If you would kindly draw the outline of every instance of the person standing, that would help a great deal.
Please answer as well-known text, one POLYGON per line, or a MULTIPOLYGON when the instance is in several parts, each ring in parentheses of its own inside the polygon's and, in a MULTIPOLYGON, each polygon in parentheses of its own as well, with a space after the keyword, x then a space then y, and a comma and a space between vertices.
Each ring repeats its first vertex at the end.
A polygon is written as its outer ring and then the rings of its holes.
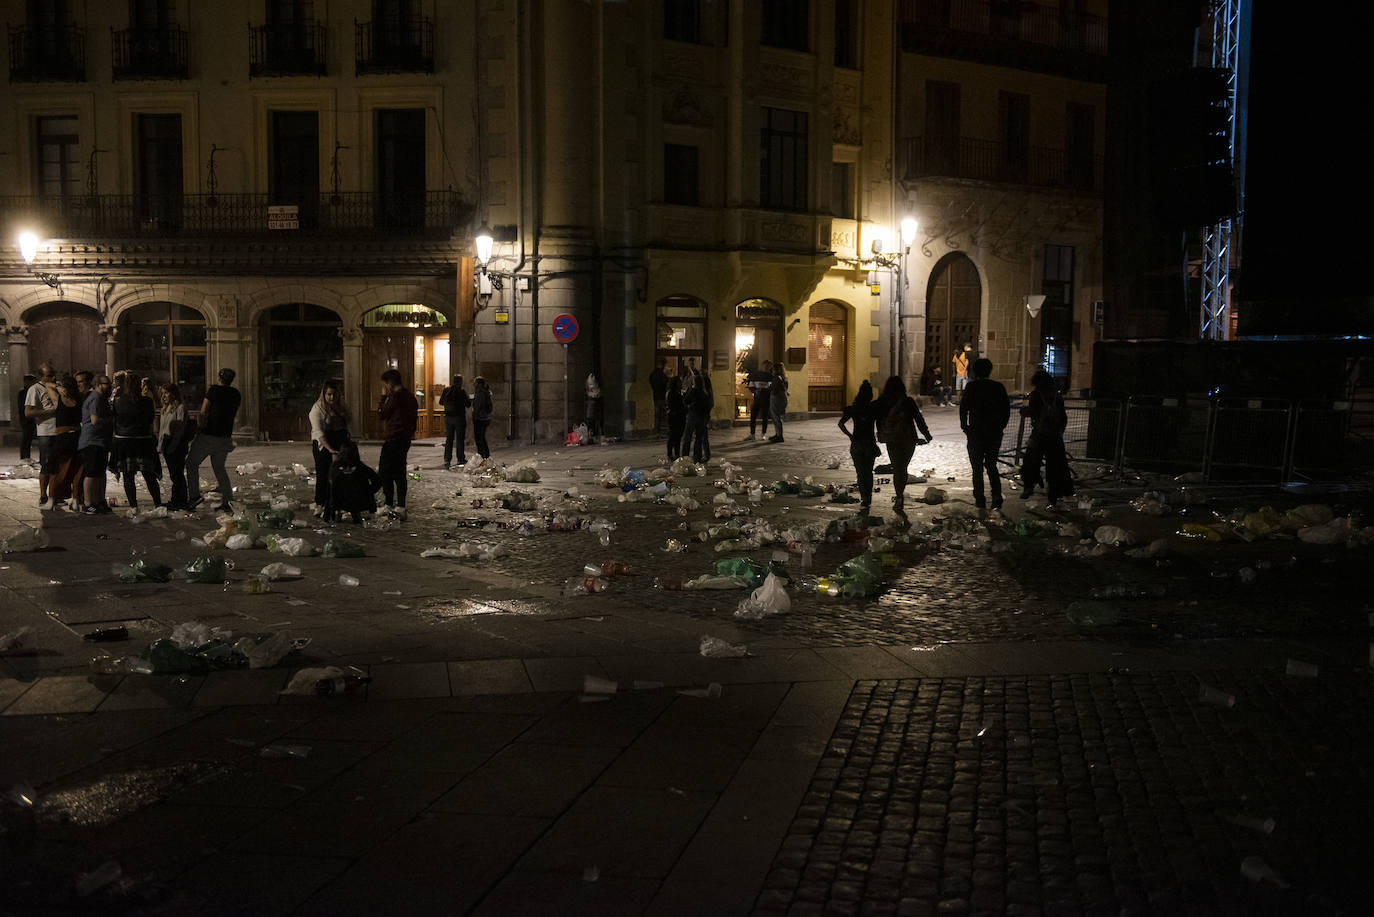
POLYGON ((904 492, 909 476, 908 467, 917 445, 930 442, 932 437, 918 405, 908 394, 900 376, 893 375, 886 381, 881 395, 874 405, 874 416, 877 429, 881 430, 893 471, 894 507, 900 514, 904 505, 904 492))
POLYGON ((978 358, 971 365, 972 380, 967 386, 959 405, 960 425, 966 436, 967 450, 972 470, 974 500, 977 508, 985 509, 984 476, 985 471, 991 493, 991 507, 995 512, 1003 505, 1003 499, 1000 474, 997 463, 1005 428, 1011 415, 1007 391, 1002 384, 990 378, 994 364, 987 358, 978 358))
POLYGON ((963 347, 956 350, 951 360, 954 372, 954 392, 961 397, 968 381, 971 347, 966 343, 963 347))
POLYGON ((490 457, 490 451, 486 436, 486 432, 490 424, 494 408, 491 390, 483 376, 478 376, 475 380, 475 388, 472 401, 472 417, 474 432, 474 445, 483 461, 490 457))
POLYGON ((667 429, 667 458, 670 463, 681 455, 682 442, 686 424, 687 411, 682 392, 683 376, 674 376, 669 379, 666 397, 667 429))
POLYGON ((784 441, 783 421, 788 403, 788 382, 783 368, 779 366, 775 371, 769 390, 769 399, 770 414, 775 430, 775 435, 769 438, 770 442, 780 443, 784 441))
POLYGON ((654 426, 653 431, 655 436, 665 435, 665 422, 666 402, 669 383, 668 377, 665 371, 666 357, 658 356, 655 361, 655 366, 648 378, 653 401, 654 419, 654 426))
POLYGON ((872 384, 865 379, 861 384, 853 402, 844 408, 838 426, 850 441, 850 455, 855 467, 861 498, 860 512, 866 515, 871 507, 874 476, 873 469, 875 460, 879 453, 875 433, 872 384), (853 432, 846 428, 845 423, 852 420, 854 425, 853 432))
POLYGON ((165 463, 171 484, 171 495, 168 505, 168 511, 184 510, 187 505, 187 486, 185 468, 191 434, 179 386, 172 383, 163 383, 158 388, 160 407, 158 422, 157 450, 165 463))
POLYGON ((26 409, 26 398, 29 391, 37 381, 36 375, 25 373, 17 397, 17 417, 19 421, 21 431, 20 452, 20 462, 32 463, 32 448, 36 435, 36 422, 28 416, 26 409))
POLYGON ((713 392, 708 374, 694 368, 690 388, 684 393, 683 398, 686 409, 685 427, 680 455, 692 455, 693 461, 700 463, 710 460, 709 422, 714 403, 713 392))
POLYGON ((35 425, 35 442, 38 452, 40 509, 51 510, 56 507, 49 497, 49 484, 54 470, 52 466, 52 441, 56 431, 57 394, 55 370, 51 362, 45 360, 38 367, 38 379, 28 389, 25 396, 24 416, 35 425))
POLYGON ((402 376, 397 369, 389 369, 382 374, 383 393, 378 406, 378 413, 383 429, 383 441, 378 461, 377 472, 381 478, 386 514, 395 516, 403 521, 407 518, 405 505, 408 485, 406 459, 417 426, 418 404, 414 394, 405 387, 402 376))
POLYGON ((344 402, 341 384, 338 380, 330 379, 324 383, 316 402, 312 406, 308 415, 312 438, 312 455, 315 467, 314 516, 322 516, 329 497, 330 465, 349 438, 350 415, 344 402))
POLYGON ((467 413, 471 400, 464 388, 464 381, 462 375, 454 375, 450 386, 444 389, 440 397, 440 403, 443 408, 445 420, 444 469, 450 470, 456 447, 457 463, 460 467, 466 465, 465 444, 466 435, 467 413))
POLYGON ((1075 493, 1063 441, 1063 434, 1067 424, 1067 415, 1062 398, 1055 385, 1053 376, 1044 369, 1038 369, 1031 379, 1032 391, 1020 413, 1031 420, 1032 428, 1023 459, 1021 474, 1023 490, 1020 497, 1027 500, 1042 480, 1040 467, 1042 459, 1045 466, 1045 481, 1049 505, 1052 509, 1057 501, 1075 493))
POLYGON ((241 393, 231 385, 236 375, 235 370, 225 367, 218 372, 218 384, 209 386, 205 393, 199 413, 199 428, 190 447, 186 467, 188 486, 188 508, 195 509, 203 500, 201 493, 199 471, 201 464, 209 457, 220 495, 219 511, 230 512, 233 493, 225 466, 226 457, 234 448, 232 434, 235 417, 241 402, 241 393))
POLYGON ((753 395, 753 401, 750 416, 750 432, 747 440, 755 440, 756 424, 761 424, 760 436, 767 437, 770 408, 770 391, 774 379, 771 360, 764 360, 760 366, 746 376, 746 385, 753 395))
POLYGON ((155 410, 152 399, 142 394, 142 376, 127 372, 118 375, 114 400, 114 431, 111 459, 123 481, 125 495, 131 514, 138 514, 136 475, 140 473, 155 507, 161 505, 160 483, 161 465, 158 459, 154 434, 155 410))
POLYGON ((586 393, 585 410, 585 422, 592 437, 603 435, 602 412, 602 389, 595 373, 589 373, 586 379, 585 388, 586 393))
POLYGON ((49 484, 48 497, 54 508, 61 507, 68 498, 74 496, 78 511, 84 508, 84 494, 82 490, 82 466, 79 455, 79 436, 82 400, 79 395, 77 381, 72 375, 62 377, 57 389, 56 425, 51 447, 53 472, 49 484))
POLYGON ((111 401, 111 382, 109 376, 102 374, 95 378, 93 389, 83 403, 78 448, 83 464, 84 514, 112 513, 106 499, 106 480, 114 417, 111 401))

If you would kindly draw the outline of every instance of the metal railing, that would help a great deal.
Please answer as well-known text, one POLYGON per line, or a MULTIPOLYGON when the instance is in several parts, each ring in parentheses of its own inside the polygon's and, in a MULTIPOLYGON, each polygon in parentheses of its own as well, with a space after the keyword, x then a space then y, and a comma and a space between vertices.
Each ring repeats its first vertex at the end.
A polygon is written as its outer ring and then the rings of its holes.
MULTIPOLYGON (((91 237, 121 238, 171 235, 257 234, 269 232, 269 205, 284 203, 262 193, 237 194, 103 195, 51 198, 0 196, 0 222, 24 219, 43 225, 50 236, 70 238, 91 237)), ((363 235, 380 230, 393 233, 448 234, 471 219, 471 207, 456 191, 444 190, 383 197, 370 192, 323 193, 297 203, 299 230, 270 230, 283 233, 310 232, 363 235)))
POLYGON ((414 72, 432 73, 434 69, 434 23, 426 17, 415 19, 390 17, 370 22, 355 22, 355 74, 414 72))
POLYGON ((1104 56, 1108 49, 1108 27, 1105 18, 1086 14, 1080 15, 1063 12, 1053 5, 1021 3, 1010 0, 903 0, 900 11, 900 24, 920 29, 961 33, 966 36, 983 36, 1004 41, 1024 42, 1064 51, 1104 56))
POLYGON ((187 31, 178 27, 151 29, 112 29, 112 76, 114 80, 155 79, 187 79, 189 75, 189 36, 187 31))
POLYGON ((85 80, 85 31, 76 25, 53 27, 23 26, 9 27, 10 82, 49 81, 66 81, 79 82, 85 80))
POLYGON ((1102 156, 1072 153, 1062 149, 1017 145, 965 137, 951 138, 918 136, 902 139, 903 176, 908 180, 932 177, 942 177, 1052 187, 1083 191, 1101 191, 1103 176, 1102 156))
POLYGON ((326 29, 323 23, 311 19, 298 22, 250 27, 250 77, 290 75, 324 75, 326 71, 326 29))

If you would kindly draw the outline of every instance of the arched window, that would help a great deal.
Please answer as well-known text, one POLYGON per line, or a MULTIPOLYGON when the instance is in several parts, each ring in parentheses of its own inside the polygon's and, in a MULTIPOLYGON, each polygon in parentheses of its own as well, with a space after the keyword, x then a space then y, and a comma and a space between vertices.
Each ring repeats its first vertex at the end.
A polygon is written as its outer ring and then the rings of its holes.
POLYGON ((326 380, 343 378, 343 342, 340 334, 341 318, 329 309, 306 303, 292 303, 273 307, 262 315, 259 328, 261 429, 275 439, 309 439, 308 413, 326 380))
POLYGON ((119 368, 136 371, 154 385, 170 382, 177 384, 185 404, 198 406, 206 385, 206 325, 201 313, 190 307, 168 302, 148 302, 131 308, 120 316, 118 338, 122 359, 119 368))
POLYGON ((740 302, 736 308, 735 353, 736 389, 735 417, 748 417, 753 397, 745 383, 748 373, 758 369, 765 359, 777 366, 782 365, 783 311, 777 303, 762 299, 751 299, 740 302))

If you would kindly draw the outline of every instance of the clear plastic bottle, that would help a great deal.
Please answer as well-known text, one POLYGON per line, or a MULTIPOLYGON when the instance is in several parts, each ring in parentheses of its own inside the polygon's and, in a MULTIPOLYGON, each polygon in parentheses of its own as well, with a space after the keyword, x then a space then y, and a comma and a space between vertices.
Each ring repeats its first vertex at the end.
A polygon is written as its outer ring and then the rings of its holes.
POLYGON ((584 575, 591 577, 604 577, 626 575, 630 573, 630 565, 614 560, 604 560, 606 561, 588 563, 584 567, 584 575))
POLYGON ((341 574, 338 581, 340 586, 353 587, 360 585, 360 581, 358 578, 348 574, 341 574))
POLYGON ((603 577, 584 576, 570 578, 565 584, 563 591, 563 596, 578 596, 603 592, 609 588, 610 582, 603 577))
POLYGON ((841 581, 832 577, 819 577, 816 581, 818 594, 834 596, 839 594, 841 590, 841 581))

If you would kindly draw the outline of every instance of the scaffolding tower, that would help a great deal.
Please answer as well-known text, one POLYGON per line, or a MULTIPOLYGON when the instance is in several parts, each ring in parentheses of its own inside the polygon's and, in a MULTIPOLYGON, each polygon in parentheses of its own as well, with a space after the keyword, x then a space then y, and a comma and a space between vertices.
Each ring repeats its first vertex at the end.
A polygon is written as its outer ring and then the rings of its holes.
MULTIPOLYGON (((1203 240, 1200 338, 1223 341, 1229 337, 1230 309, 1230 267, 1232 234, 1232 218, 1226 217, 1203 229, 1203 240)), ((1225 136, 1225 148, 1232 164, 1235 160, 1236 125, 1241 11, 1242 0, 1212 0, 1209 6, 1211 25, 1211 67, 1226 71, 1227 77, 1225 136)))

